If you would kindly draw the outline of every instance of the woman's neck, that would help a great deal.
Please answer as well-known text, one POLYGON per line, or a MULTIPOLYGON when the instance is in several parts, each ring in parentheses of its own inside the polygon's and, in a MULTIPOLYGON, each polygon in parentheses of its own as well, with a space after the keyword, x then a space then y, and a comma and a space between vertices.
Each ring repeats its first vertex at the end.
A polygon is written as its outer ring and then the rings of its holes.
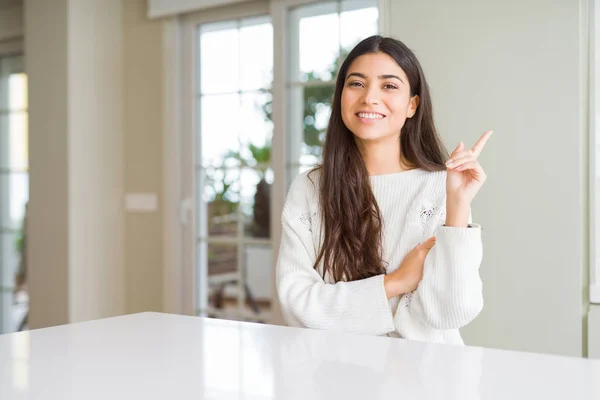
POLYGON ((400 150, 400 146, 397 139, 392 141, 370 142, 361 142, 357 143, 367 169, 369 175, 371 176, 388 174, 406 171, 415 168, 404 161, 400 150))

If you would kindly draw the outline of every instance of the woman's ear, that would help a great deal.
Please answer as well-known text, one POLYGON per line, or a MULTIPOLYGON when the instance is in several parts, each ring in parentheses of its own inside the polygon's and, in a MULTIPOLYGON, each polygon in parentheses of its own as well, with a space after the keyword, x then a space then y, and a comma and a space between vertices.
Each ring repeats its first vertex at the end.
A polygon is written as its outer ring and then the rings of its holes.
POLYGON ((407 118, 410 118, 414 116, 419 105, 420 99, 418 95, 412 96, 409 102, 409 106, 407 110, 407 118))

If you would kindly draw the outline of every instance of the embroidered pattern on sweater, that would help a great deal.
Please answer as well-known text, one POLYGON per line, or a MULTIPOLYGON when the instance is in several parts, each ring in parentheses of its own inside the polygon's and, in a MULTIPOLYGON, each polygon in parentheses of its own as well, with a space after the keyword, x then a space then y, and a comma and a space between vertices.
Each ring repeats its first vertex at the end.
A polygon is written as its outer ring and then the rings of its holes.
POLYGON ((426 229, 430 221, 433 216, 439 213, 441 220, 445 220, 445 209, 441 206, 436 206, 434 207, 430 207, 428 208, 422 207, 419 214, 421 221, 422 234, 425 235, 426 233, 426 229))
POLYGON ((404 298, 405 307, 409 307, 412 299, 412 294, 413 296, 414 290, 413 292, 407 293, 403 296, 404 298))
MULTIPOLYGON (((425 238, 427 230, 427 227, 433 216, 439 214, 441 220, 445 220, 445 211, 442 206, 428 207, 422 207, 419 213, 419 215, 421 222, 421 228, 423 237, 425 238)), ((404 303, 405 307, 409 307, 411 303, 412 297, 414 291, 404 294, 404 303)))
POLYGON ((302 224, 306 226, 308 230, 312 233, 313 223, 314 222, 316 222, 317 212, 312 212, 314 213, 306 213, 302 214, 299 218, 302 224))

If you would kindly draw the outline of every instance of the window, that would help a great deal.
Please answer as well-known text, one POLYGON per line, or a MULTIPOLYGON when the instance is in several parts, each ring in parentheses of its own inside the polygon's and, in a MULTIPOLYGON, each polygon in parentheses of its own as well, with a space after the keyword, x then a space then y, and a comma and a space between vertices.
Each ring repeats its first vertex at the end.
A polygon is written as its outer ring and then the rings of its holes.
POLYGON ((246 318, 265 319, 271 304, 273 259, 270 226, 270 202, 273 173, 270 160, 273 125, 270 118, 271 96, 270 90, 273 76, 273 31, 269 15, 203 24, 197 28, 196 39, 198 46, 196 113, 196 167, 197 251, 198 287, 205 289, 198 292, 198 313, 223 317, 234 316, 246 318))
POLYGON ((184 26, 185 49, 193 50, 193 58, 183 53, 185 75, 190 82, 183 82, 184 102, 184 125, 182 141, 182 198, 191 200, 194 216, 193 229, 184 227, 184 276, 194 276, 193 291, 195 311, 197 315, 267 322, 272 321, 273 301, 275 297, 274 250, 279 232, 271 232, 279 219, 280 198, 296 175, 319 162, 334 88, 334 81, 340 62, 357 42, 378 32, 378 15, 377 0, 342 0, 318 2, 309 0, 285 0, 270 2, 264 1, 187 15, 184 26), (274 144, 275 121, 284 121, 287 128, 278 127, 279 132, 285 132, 285 139, 274 144), (285 60, 274 59, 275 43, 285 46, 285 60), (279 101, 273 104, 275 87, 279 101), (194 248, 187 248, 187 243, 194 243, 194 248))
POLYGON ((349 52, 360 40, 378 33, 378 9, 376 0, 341 0, 304 5, 291 9, 289 15, 289 38, 290 60, 287 86, 289 99, 289 133, 287 155, 287 183, 290 184, 296 175, 310 168, 321 161, 321 153, 333 95, 337 70, 349 52))
POLYGON ((24 75, 23 56, 7 56, 0 59, 0 294, 0 333, 13 332, 17 330, 27 311, 27 296, 25 282, 23 251, 23 228, 25 209, 28 198, 28 132, 27 101, 27 79, 24 75))

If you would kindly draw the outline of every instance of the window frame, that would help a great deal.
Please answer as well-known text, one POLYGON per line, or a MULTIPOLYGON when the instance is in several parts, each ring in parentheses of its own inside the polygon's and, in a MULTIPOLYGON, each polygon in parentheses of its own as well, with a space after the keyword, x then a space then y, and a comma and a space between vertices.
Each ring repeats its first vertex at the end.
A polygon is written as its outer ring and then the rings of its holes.
MULTIPOLYGON (((229 313, 209 309, 207 296, 208 290, 208 282, 199 278, 197 272, 199 238, 196 223, 199 211, 195 204, 197 190, 196 183, 196 168, 198 161, 195 153, 197 148, 196 134, 199 130, 196 114, 197 90, 200 86, 196 78, 199 60, 198 47, 196 41, 196 33, 198 28, 203 25, 266 16, 270 16, 270 5, 268 1, 256 1, 238 5, 234 7, 230 6, 189 14, 183 17, 183 57, 184 100, 182 106, 183 115, 182 160, 182 182, 185 202, 188 206, 186 219, 188 223, 184 229, 184 279, 186 303, 193 315, 204 315, 204 311, 209 311, 217 316, 228 317, 229 313)), ((238 251, 237 264, 238 307, 235 316, 250 318, 257 317, 244 309, 245 295, 242 285, 247 281, 244 272, 244 252, 238 251)), ((267 239, 255 239, 242 237, 239 232, 235 238, 214 238, 208 237, 202 240, 207 243, 235 245, 239 248, 250 243, 273 245, 273 238, 267 239)), ((201 263, 202 275, 206 275, 206 263, 201 263)))
MULTIPOLYGON (((194 165, 195 94, 196 83, 194 78, 197 60, 194 33, 198 25, 243 18, 269 15, 273 28, 273 84, 271 89, 273 133, 271 162, 274 175, 271 197, 271 237, 273 261, 275 267, 281 234, 280 217, 289 185, 287 136, 289 115, 288 110, 289 52, 289 11, 296 7, 332 1, 328 0, 261 0, 241 3, 235 6, 226 6, 175 16, 164 22, 165 84, 166 99, 172 98, 173 102, 165 105, 165 142, 165 155, 176 156, 180 159, 176 163, 165 157, 166 181, 163 189, 166 203, 169 209, 165 211, 165 244, 164 273, 166 285, 163 300, 167 310, 190 315, 196 315, 196 291, 206 293, 206 288, 196 287, 196 242, 197 234, 195 224, 197 211, 194 204, 195 182, 192 168, 185 167, 194 165)), ((379 13, 379 31, 383 36, 389 32, 389 21, 385 12, 390 6, 390 0, 376 0, 379 13)), ((283 323, 275 294, 272 299, 270 323, 283 323)))

